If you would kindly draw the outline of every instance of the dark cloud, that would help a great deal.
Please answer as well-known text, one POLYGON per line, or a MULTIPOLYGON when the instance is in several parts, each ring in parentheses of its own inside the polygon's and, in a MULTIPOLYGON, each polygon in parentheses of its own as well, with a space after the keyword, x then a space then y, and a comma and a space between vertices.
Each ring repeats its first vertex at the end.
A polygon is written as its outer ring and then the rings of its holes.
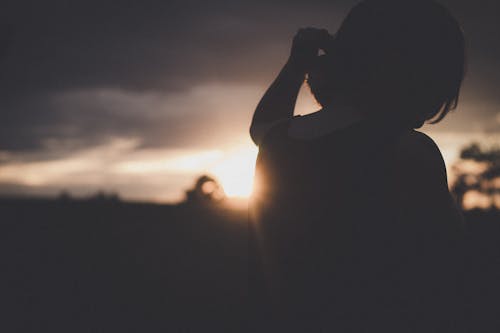
MULTIPOLYGON (((204 143, 213 142, 214 134, 206 138, 207 124, 213 124, 214 110, 199 110, 205 106, 202 100, 196 106, 188 100, 193 97, 186 93, 192 87, 211 83, 244 84, 263 81, 264 73, 274 74, 295 27, 295 22, 302 11, 284 12, 291 21, 286 24, 276 25, 277 13, 282 4, 209 3, 201 2, 150 1, 118 5, 109 2, 81 1, 69 3, 53 2, 13 3, 7 12, 10 36, 9 50, 0 65, 0 103, 3 120, 0 126, 0 150, 38 149, 48 139, 78 139, 83 144, 93 144, 110 136, 143 136, 146 143, 181 145, 194 144, 194 139, 204 143), (160 119, 152 119, 139 113, 111 112, 117 106, 79 99, 72 104, 53 105, 54 95, 74 91, 95 91, 99 89, 115 89, 133 93, 185 93, 186 103, 200 112, 190 119, 176 110, 176 104, 160 119)), ((157 105, 145 105, 141 108, 157 108, 157 105)), ((312 23, 313 11, 307 15, 312 23)))
POLYGON ((52 2, 17 4, 11 8, 10 23, 14 28, 14 36, 10 54, 4 62, 2 80, 2 90, 11 92, 28 91, 40 91, 102 86, 139 90, 182 88, 208 80, 230 80, 244 78, 257 72, 262 73, 262 66, 269 66, 269 45, 286 42, 277 36, 291 37, 301 15, 304 22, 314 22, 322 11, 313 7, 309 12, 298 11, 294 6, 288 10, 284 5, 241 2, 142 1, 135 3, 121 3, 101 1, 52 2))
MULTIPOLYGON (((145 145, 184 146, 218 144, 244 130, 259 95, 233 105, 234 113, 217 103, 207 106, 201 97, 192 94, 192 87, 219 84, 218 98, 224 99, 224 87, 239 86, 263 86, 270 81, 285 59, 294 31, 301 26, 314 25, 335 29, 354 1, 131 1, 7 1, 2 12, 4 27, 0 36, 3 56, 0 62, 0 150, 37 150, 49 140, 67 140, 78 145, 92 145, 116 136, 141 137, 145 145), (99 91, 119 91, 124 94, 114 99, 100 99, 92 94, 99 91), (148 101, 150 93, 162 96, 148 101), (63 103, 60 96, 67 96, 63 103)), ((485 0, 479 5, 470 1, 456 1, 448 0, 447 4, 463 24, 469 43, 469 75, 464 94, 465 101, 486 101, 489 107, 477 117, 490 117, 500 103, 496 92, 500 78, 500 26, 496 16, 499 11, 498 1, 485 0)))
POLYGON ((246 135, 250 114, 246 115, 246 120, 242 122, 242 114, 238 110, 240 102, 251 105, 258 97, 260 91, 253 88, 235 88, 227 87, 225 92, 231 95, 224 98, 223 87, 209 87, 165 95, 157 93, 135 93, 116 90, 97 89, 33 97, 10 106, 14 108, 3 115, 5 122, 0 125, 0 150, 12 151, 41 149, 51 142, 58 142, 62 146, 68 146, 72 149, 79 149, 108 141, 116 137, 131 137, 140 139, 144 146, 150 147, 161 146, 192 148, 205 148, 223 145, 228 138, 246 135), (6 124, 18 124, 10 127, 6 124))

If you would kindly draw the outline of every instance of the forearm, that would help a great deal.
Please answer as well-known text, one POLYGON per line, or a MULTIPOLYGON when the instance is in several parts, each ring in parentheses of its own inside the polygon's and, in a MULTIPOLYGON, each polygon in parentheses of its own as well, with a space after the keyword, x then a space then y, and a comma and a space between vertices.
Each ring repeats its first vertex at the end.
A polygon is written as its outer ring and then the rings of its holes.
POLYGON ((312 28, 302 28, 295 36, 293 41, 289 60, 283 68, 278 76, 265 93, 258 105, 255 111, 250 129, 250 134, 254 142, 259 145, 262 139, 270 128, 280 120, 290 118, 293 116, 295 106, 298 94, 303 83, 308 69, 317 57, 320 48, 326 49, 328 44, 332 37, 328 34, 327 30, 312 28))
POLYGON ((253 117, 252 124, 256 124, 275 121, 279 119, 293 116, 296 101, 300 88, 304 81, 305 77, 305 72, 289 61, 283 68, 275 80, 268 89, 260 101, 256 109, 253 117))
POLYGON ((253 116, 250 132, 253 139, 257 144, 260 129, 279 120, 293 116, 295 106, 298 94, 305 78, 305 71, 289 61, 283 68, 277 77, 268 89, 257 106, 253 116))

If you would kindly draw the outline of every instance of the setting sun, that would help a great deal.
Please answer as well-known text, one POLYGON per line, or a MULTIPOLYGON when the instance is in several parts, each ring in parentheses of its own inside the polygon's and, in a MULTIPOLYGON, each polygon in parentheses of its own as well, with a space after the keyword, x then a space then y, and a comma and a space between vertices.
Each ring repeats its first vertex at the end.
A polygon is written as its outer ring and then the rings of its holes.
POLYGON ((225 192, 228 197, 237 197, 244 198, 249 197, 252 191, 254 173, 255 161, 257 154, 257 147, 248 146, 231 152, 217 163, 210 171, 214 174, 221 184, 225 192))

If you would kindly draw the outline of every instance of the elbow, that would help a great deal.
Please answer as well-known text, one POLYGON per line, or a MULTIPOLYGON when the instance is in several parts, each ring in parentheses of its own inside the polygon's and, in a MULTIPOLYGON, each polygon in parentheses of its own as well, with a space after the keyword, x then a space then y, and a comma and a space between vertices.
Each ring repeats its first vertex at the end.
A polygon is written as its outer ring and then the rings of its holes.
POLYGON ((255 145, 259 146, 262 142, 263 137, 265 136, 269 128, 269 124, 267 123, 263 123, 255 122, 255 120, 254 120, 251 125, 249 131, 250 136, 255 145))
POLYGON ((258 146, 259 144, 259 129, 261 124, 258 118, 259 113, 259 109, 258 106, 254 113, 251 124, 250 123, 249 133, 250 137, 254 143, 254 144, 258 146))
POLYGON ((253 142, 258 146, 261 144, 264 138, 272 128, 281 123, 285 120, 289 119, 287 118, 282 118, 275 121, 264 123, 256 123, 254 120, 252 123, 249 130, 250 136, 253 142))
POLYGON ((251 139, 254 143, 254 144, 258 146, 260 142, 258 134, 257 125, 256 127, 254 123, 252 123, 249 130, 249 134, 251 139))

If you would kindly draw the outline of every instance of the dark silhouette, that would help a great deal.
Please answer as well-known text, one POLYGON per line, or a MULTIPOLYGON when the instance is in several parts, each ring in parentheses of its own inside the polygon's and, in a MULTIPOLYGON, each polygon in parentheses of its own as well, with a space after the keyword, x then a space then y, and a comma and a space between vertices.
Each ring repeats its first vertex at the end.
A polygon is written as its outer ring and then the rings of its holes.
POLYGON ((250 275, 252 311, 249 324, 255 332, 297 331, 302 332, 336 331, 345 332, 458 332, 463 329, 463 281, 462 266, 464 233, 463 218, 448 190, 445 166, 439 149, 429 137, 415 130, 425 122, 437 123, 456 107, 464 74, 464 38, 458 23, 444 7, 433 1, 367 0, 353 8, 334 37, 325 30, 311 28, 301 29, 294 38, 290 58, 257 107, 250 131, 252 138, 260 147, 256 167, 256 186, 251 208, 252 220, 250 275), (306 78, 312 93, 323 109, 307 116, 293 116, 298 91, 306 78))
MULTIPOLYGON (((244 332, 248 326, 244 319, 248 313, 247 266, 248 249, 246 245, 247 230, 245 210, 234 211, 217 202, 209 209, 207 203, 168 205, 90 200, 74 198, 70 200, 24 199, 12 199, 0 198, 0 262, 3 268, 0 280, 2 319, 0 327, 4 332, 92 332, 96 331, 159 332, 244 332)), ((467 307, 465 315, 472 332, 497 332, 500 298, 500 285, 497 280, 500 273, 500 211, 476 211, 465 211, 467 223, 467 307)))
POLYGON ((1 312, 0 331, 5 332, 203 332, 241 332, 245 316, 246 270, 246 211, 228 211, 206 208, 204 204, 170 205, 104 200, 73 199, 68 201, 41 199, 0 199, 0 262, 2 269, 0 276, 0 306, 1 312))
POLYGON ((225 196, 224 192, 220 184, 213 177, 206 175, 202 175, 197 179, 193 188, 186 191, 186 203, 196 205, 210 205, 221 202, 225 196))

